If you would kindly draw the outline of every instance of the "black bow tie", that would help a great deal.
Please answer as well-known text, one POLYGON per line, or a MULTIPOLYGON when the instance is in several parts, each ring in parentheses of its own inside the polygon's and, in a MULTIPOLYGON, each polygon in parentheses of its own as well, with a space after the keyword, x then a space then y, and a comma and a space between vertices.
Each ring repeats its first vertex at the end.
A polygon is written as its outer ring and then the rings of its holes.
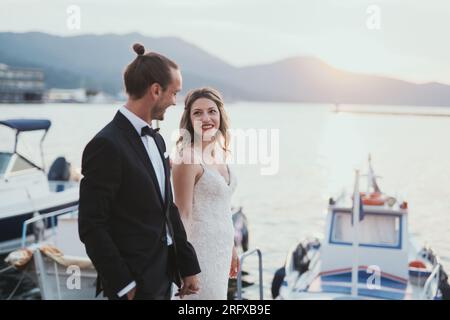
POLYGON ((141 136, 145 136, 146 135, 150 136, 154 138, 158 132, 160 128, 154 129, 148 126, 141 128, 141 136))

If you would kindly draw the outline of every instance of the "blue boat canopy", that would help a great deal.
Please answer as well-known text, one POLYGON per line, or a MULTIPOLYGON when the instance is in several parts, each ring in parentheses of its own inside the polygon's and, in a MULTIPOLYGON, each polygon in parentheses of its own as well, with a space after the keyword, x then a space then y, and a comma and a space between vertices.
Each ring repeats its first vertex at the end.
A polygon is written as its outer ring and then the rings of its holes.
POLYGON ((19 132, 28 131, 43 130, 47 130, 49 129, 51 125, 51 121, 46 119, 12 119, 8 120, 0 120, 0 125, 4 125, 11 128, 16 130, 19 132))

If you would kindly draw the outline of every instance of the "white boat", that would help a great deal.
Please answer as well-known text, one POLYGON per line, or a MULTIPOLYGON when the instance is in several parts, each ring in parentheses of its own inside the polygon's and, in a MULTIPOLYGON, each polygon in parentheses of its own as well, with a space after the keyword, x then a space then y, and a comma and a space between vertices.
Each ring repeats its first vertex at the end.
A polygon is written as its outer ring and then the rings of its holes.
MULTIPOLYGON (((14 148, 12 152, 0 151, 0 254, 8 253, 20 247, 23 222, 33 216, 77 205, 79 196, 79 183, 70 179, 75 175, 70 175, 70 167, 64 158, 57 158, 47 173, 43 165, 38 165, 18 152, 17 148, 19 136, 24 132, 37 131, 43 131, 40 147, 43 164, 42 144, 51 125, 49 120, 22 119, 0 120, 0 124, 16 131, 14 148)), ((46 220, 45 224, 49 225, 54 221, 46 220)), ((30 229, 26 234, 31 235, 34 231, 30 229)))
MULTIPOLYGON (((22 228, 21 248, 10 253, 5 260, 7 264, 28 275, 34 282, 39 289, 41 300, 81 300, 104 299, 103 294, 96 296, 96 283, 97 273, 91 261, 87 255, 84 244, 80 240, 78 234, 78 205, 35 216, 25 221, 22 228), (41 235, 38 242, 30 244, 25 231, 30 226, 35 226, 35 230, 41 235), (58 223, 51 226, 44 235, 42 221, 57 218, 58 223)), ((236 234, 240 235, 244 233, 248 235, 246 219, 241 206, 232 214, 235 221, 242 219, 245 223, 235 225, 236 234)), ((248 250, 248 238, 244 242, 240 236, 236 242, 236 246, 242 247, 244 251, 248 250)))
POLYGON ((33 217, 24 222, 24 231, 27 226, 36 224, 50 218, 58 218, 58 224, 54 226, 37 243, 27 244, 25 231, 22 237, 22 248, 12 252, 6 257, 5 262, 24 273, 31 278, 39 289, 41 300, 81 300, 104 299, 102 294, 96 297, 96 285, 97 273, 91 261, 87 255, 84 244, 78 238, 78 206, 72 207, 33 217))
POLYGON ((284 267, 276 272, 272 286, 273 297, 289 300, 310 299, 318 300, 332 299, 443 299, 443 291, 448 295, 449 287, 446 274, 438 258, 430 248, 418 248, 408 231, 408 205, 406 201, 400 201, 381 192, 378 186, 371 165, 369 156, 368 190, 364 193, 359 192, 359 173, 357 175, 353 197, 346 198, 344 194, 336 200, 330 198, 327 215, 324 241, 308 239, 294 246, 289 252, 284 267))

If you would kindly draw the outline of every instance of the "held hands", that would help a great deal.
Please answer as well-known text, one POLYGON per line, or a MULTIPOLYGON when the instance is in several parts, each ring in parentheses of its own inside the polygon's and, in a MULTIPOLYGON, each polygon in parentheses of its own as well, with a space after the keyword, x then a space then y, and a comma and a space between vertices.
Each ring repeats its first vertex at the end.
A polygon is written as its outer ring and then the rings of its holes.
POLYGON ((237 278, 237 275, 240 269, 240 263, 238 255, 235 247, 233 247, 232 255, 232 259, 230 269, 229 277, 233 279, 237 278))
POLYGON ((134 300, 135 295, 136 291, 136 287, 134 287, 134 288, 130 290, 127 294, 127 299, 130 300, 134 300))
POLYGON ((180 296, 181 300, 185 295, 189 295, 197 293, 199 290, 199 281, 197 275, 192 275, 194 276, 190 276, 183 278, 182 285, 182 286, 179 290, 175 295, 176 296, 180 296))

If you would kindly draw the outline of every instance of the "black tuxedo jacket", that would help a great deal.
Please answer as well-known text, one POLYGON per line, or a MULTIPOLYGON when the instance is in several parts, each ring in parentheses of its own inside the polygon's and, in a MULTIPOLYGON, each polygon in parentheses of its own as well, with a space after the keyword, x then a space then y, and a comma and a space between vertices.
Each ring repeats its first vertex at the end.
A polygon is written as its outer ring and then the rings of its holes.
POLYGON ((199 264, 193 247, 188 241, 178 210, 174 203, 170 182, 170 170, 169 159, 164 156, 166 149, 163 138, 157 133, 155 140, 165 167, 165 199, 162 198, 154 169, 139 135, 129 121, 121 112, 117 112, 113 120, 88 143, 83 153, 82 164, 83 177, 80 187, 79 214, 79 235, 86 248, 87 253, 96 268, 103 288, 111 294, 116 294, 132 282, 140 278, 148 268, 153 268, 152 275, 156 279, 168 273, 171 280, 180 286, 181 277, 194 275, 200 272, 199 264), (167 245, 166 232, 166 223, 173 241, 167 264, 159 262, 160 253, 167 245))

